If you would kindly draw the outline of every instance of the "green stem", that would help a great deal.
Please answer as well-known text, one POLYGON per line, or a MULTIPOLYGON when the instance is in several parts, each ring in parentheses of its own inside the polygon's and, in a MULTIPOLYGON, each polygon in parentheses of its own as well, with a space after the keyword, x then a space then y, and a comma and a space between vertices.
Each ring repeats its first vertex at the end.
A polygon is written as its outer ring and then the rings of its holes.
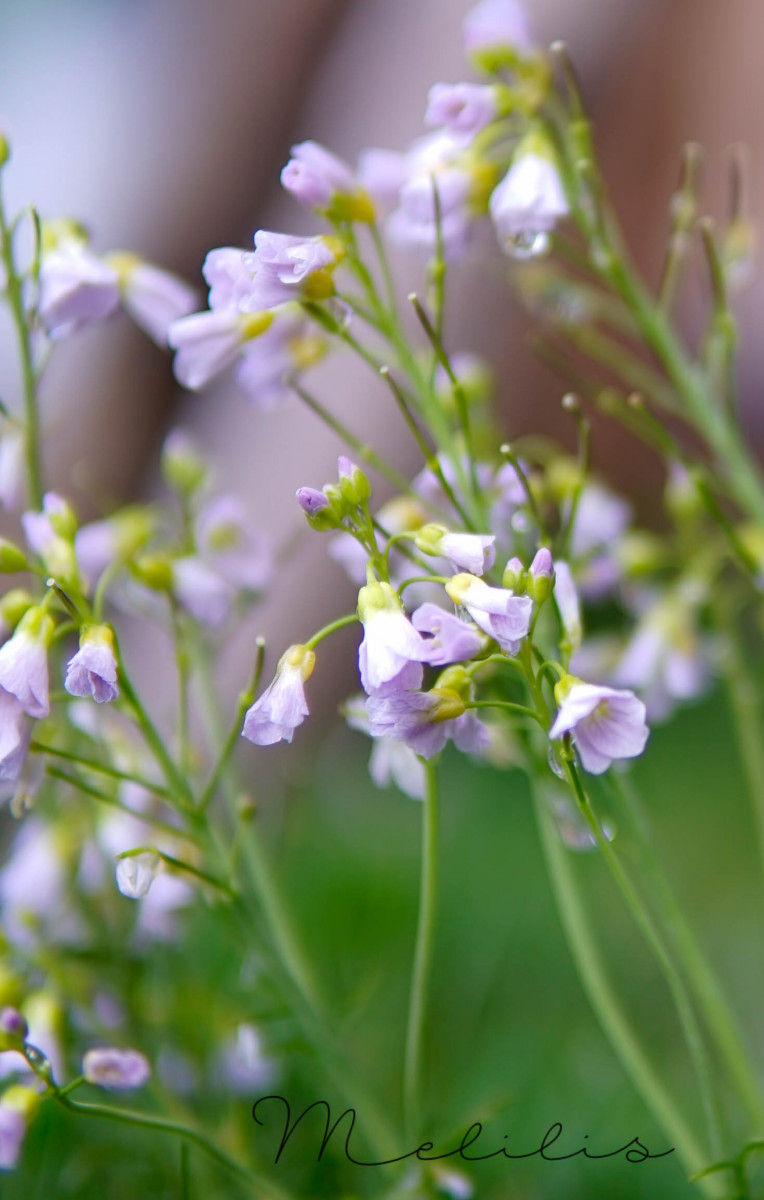
MULTIPOLYGON (((645 1103, 674 1144, 688 1173, 700 1170, 707 1161, 707 1157, 676 1103, 646 1055, 639 1038, 613 986, 602 958, 568 853, 561 843, 547 804, 538 784, 533 785, 535 811, 543 850, 561 922, 581 981, 594 1011, 612 1046, 645 1103)), ((700 1184, 708 1196, 719 1195, 712 1182, 700 1184)))
POLYGON ((133 712, 134 716, 147 744, 151 750, 166 779, 170 789, 170 793, 186 810, 194 807, 193 795, 190 787, 166 748, 164 743, 145 709, 128 676, 121 661, 121 656, 117 656, 119 660, 118 677, 121 689, 133 712))
POLYGON ((657 928, 641 901, 602 828, 579 778, 575 764, 566 758, 565 767, 577 804, 589 827, 621 893, 637 925, 657 960, 671 993, 697 1077, 701 1099, 708 1126, 712 1158, 718 1158, 721 1152, 720 1115, 713 1082, 711 1066, 698 1023, 683 980, 657 928))
POLYGON ((650 878, 650 893, 659 908, 692 985, 703 1008, 709 1030, 713 1035, 752 1119, 758 1128, 764 1128, 764 1108, 758 1082, 750 1064, 750 1057, 733 1013, 714 973, 707 961, 664 875, 654 851, 639 797, 629 779, 610 771, 609 780, 619 797, 624 810, 630 814, 643 861, 650 878))
POLYGON ((421 1111, 423 1040, 426 1020, 434 939, 437 893, 438 833, 439 804, 436 766, 429 760, 425 764, 426 792, 423 804, 423 820, 419 911, 406 1040, 404 1074, 404 1112, 407 1131, 413 1138, 418 1135, 421 1111))
POLYGON ((144 777, 131 772, 125 772, 87 757, 39 742, 33 741, 30 745, 31 751, 70 761, 82 767, 121 781, 133 783, 150 792, 166 800, 172 800, 173 794, 169 790, 154 782, 144 777))
POLYGON ((749 672, 746 657, 733 621, 728 620, 725 613, 724 622, 727 630, 729 659, 725 673, 725 680, 741 762, 755 819, 760 862, 764 870, 764 741, 762 737, 761 703, 757 687, 749 672))
POLYGON ((22 283, 17 274, 14 260, 12 231, 8 227, 3 200, 0 192, 0 253, 6 276, 6 295, 17 337, 21 366, 25 429, 25 456, 29 502, 32 508, 41 510, 43 493, 42 473, 40 457, 37 386, 37 379, 32 356, 30 335, 24 308, 22 283))
POLYGON ((346 615, 331 622, 315 633, 305 644, 307 648, 313 649, 324 639, 339 630, 359 622, 359 616, 355 613, 346 615))
POLYGON ((261 1175, 251 1170, 219 1149, 211 1140, 194 1129, 164 1118, 125 1109, 120 1109, 100 1104, 83 1103, 72 1100, 61 1091, 52 1092, 52 1097, 65 1108, 81 1115, 111 1120, 123 1124, 176 1136, 194 1144, 210 1158, 233 1173, 256 1189, 256 1194, 264 1200, 288 1200, 290 1194, 261 1175))

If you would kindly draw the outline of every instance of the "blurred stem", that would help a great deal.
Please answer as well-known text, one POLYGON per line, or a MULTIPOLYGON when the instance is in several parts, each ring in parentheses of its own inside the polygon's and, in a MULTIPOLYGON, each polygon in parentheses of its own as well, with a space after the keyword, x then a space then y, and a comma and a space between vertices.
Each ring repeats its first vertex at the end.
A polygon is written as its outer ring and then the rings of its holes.
POLYGON ((675 964, 673 958, 652 918, 645 908, 603 830, 580 779, 576 766, 571 759, 565 759, 565 769, 579 809, 592 833, 607 865, 637 925, 651 949, 665 978, 672 996, 697 1078, 702 1103, 708 1127, 711 1155, 715 1159, 721 1155, 721 1136, 720 1113, 713 1080, 711 1065, 700 1029, 682 977, 675 964))
POLYGON ((630 779, 611 771, 608 778, 624 809, 630 816, 644 866, 649 874, 650 894, 659 910, 702 1007, 710 1031, 713 1035, 752 1120, 758 1129, 764 1128, 764 1107, 759 1086, 733 1012, 666 879, 654 851, 641 801, 630 779))
POLYGON ((760 695, 756 684, 751 676, 734 617, 719 604, 717 608, 722 627, 727 632, 728 658, 725 680, 740 757, 754 814, 757 833, 760 861, 764 870, 764 739, 762 735, 762 719, 760 695))
MULTIPOLYGON (((707 1161, 706 1155, 663 1082, 646 1055, 639 1038, 613 987, 594 936, 578 882, 572 867, 569 854, 562 845, 540 785, 533 782, 534 805, 543 850, 560 918, 580 979, 599 1021, 624 1067, 645 1103, 673 1142, 688 1173, 700 1170, 707 1161)), ((719 1196, 719 1189, 715 1182, 704 1179, 699 1185, 708 1196, 719 1196)))
POLYGON ((187 809, 193 808, 193 796, 186 780, 166 748, 163 740, 150 718, 132 684, 126 672, 118 651, 118 680, 124 696, 132 710, 136 721, 148 746, 152 752, 166 779, 174 799, 178 801, 181 807, 187 809))
POLYGON ((57 1090, 51 1093, 52 1097, 65 1108, 81 1115, 103 1118, 123 1124, 177 1136, 197 1146, 214 1161, 227 1169, 252 1186, 258 1198, 265 1200, 289 1200, 290 1193, 261 1175, 252 1171, 222 1151, 204 1135, 193 1129, 164 1118, 145 1113, 98 1104, 83 1103, 72 1100, 62 1091, 57 1090))
POLYGON ((436 915, 437 887, 439 804, 437 770, 432 761, 426 761, 425 766, 426 788, 423 809, 419 913, 411 988, 405 1054, 404 1079, 404 1117, 407 1134, 415 1138, 419 1131, 421 1108, 423 1041, 426 1021, 436 915))
POLYGON ((13 232, 8 226, 2 194, 0 188, 0 258, 5 269, 6 281, 6 297, 16 331, 20 359, 23 393, 25 430, 24 434, 26 470, 29 504, 33 509, 41 509, 43 493, 42 474, 40 458, 37 389, 37 379, 32 356, 30 333, 24 308, 22 280, 17 275, 13 252, 13 232))

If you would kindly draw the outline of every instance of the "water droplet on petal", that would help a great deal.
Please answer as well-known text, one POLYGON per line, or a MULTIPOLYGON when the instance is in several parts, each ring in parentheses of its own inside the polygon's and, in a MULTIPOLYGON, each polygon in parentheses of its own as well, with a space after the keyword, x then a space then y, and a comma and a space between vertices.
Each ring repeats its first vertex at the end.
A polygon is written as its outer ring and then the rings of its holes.
MULTIPOLYGON (((586 853, 598 850, 596 839, 579 810, 567 797, 559 796, 552 801, 552 812, 560 839, 567 848, 575 852, 586 853)), ((605 822, 602 827, 605 837, 609 842, 613 840, 615 832, 611 824, 605 822)))
POLYGON ((564 769, 558 760, 554 748, 550 748, 548 758, 549 764, 552 771, 558 778, 565 780, 566 778, 566 774, 564 769))
POLYGON ((550 245, 550 238, 548 233, 544 231, 532 231, 528 230, 507 238, 504 244, 507 254, 515 259, 522 260, 540 256, 548 252, 550 245))

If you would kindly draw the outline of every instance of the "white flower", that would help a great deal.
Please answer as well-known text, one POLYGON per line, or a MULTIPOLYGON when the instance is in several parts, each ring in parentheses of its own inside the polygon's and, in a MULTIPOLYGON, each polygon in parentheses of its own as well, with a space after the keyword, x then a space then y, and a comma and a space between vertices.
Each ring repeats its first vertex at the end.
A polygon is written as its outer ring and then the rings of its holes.
POLYGON ((463 573, 454 576, 446 585, 446 592, 455 603, 464 607, 477 625, 497 641, 500 646, 506 653, 516 655, 522 642, 528 633, 533 610, 533 602, 529 596, 517 596, 507 589, 493 587, 471 574, 463 573))
POLYGON ((386 686, 393 688, 418 688, 422 678, 422 668, 420 664, 428 659, 429 649, 427 642, 413 627, 403 611, 397 596, 389 584, 373 582, 360 589, 358 603, 358 614, 364 626, 364 638, 359 649, 359 666, 362 686, 367 693, 371 694, 386 686))
POLYGON ((47 646, 54 627, 52 618, 38 609, 31 609, 22 619, 12 637, 0 647, 0 687, 15 696, 27 714, 36 719, 47 717, 50 710, 47 653, 47 646))
POLYGON ((563 560, 556 560, 555 567, 554 596, 560 618, 567 641, 572 652, 579 649, 582 639, 582 626, 580 606, 577 590, 569 564, 563 560))
POLYGON ((52 338, 65 336, 89 324, 102 320, 118 308, 120 298, 118 273, 89 251, 84 241, 72 237, 60 241, 56 247, 42 256, 39 279, 38 314, 43 325, 52 338))
POLYGON ((224 309, 195 313, 175 321, 170 325, 167 335, 168 344, 176 351, 173 368, 177 380, 184 386, 192 390, 200 390, 216 376, 235 363, 250 340, 266 330, 272 321, 271 314, 253 313, 249 316, 232 309, 224 309))
POLYGON ((282 740, 291 742, 296 727, 301 724, 309 713, 304 691, 304 684, 312 672, 315 664, 315 654, 305 646, 297 644, 290 647, 280 659, 275 678, 246 714, 241 735, 257 745, 270 745, 282 740))
POLYGON ((525 153, 516 158, 505 177, 492 193, 489 204, 491 215, 500 240, 509 249, 522 250, 524 243, 529 253, 545 248, 545 238, 559 220, 568 214, 569 208, 558 170, 552 160, 535 153, 525 153))
POLYGON ((198 296, 190 286, 173 274, 131 256, 114 255, 112 261, 117 264, 120 276, 122 305, 134 321, 160 346, 168 345, 168 331, 173 322, 193 312, 198 302, 198 296))
POLYGON ((571 734, 583 766, 591 774, 603 774, 614 760, 635 757, 642 753, 649 734, 645 721, 646 712, 645 705, 631 692, 586 683, 569 676, 556 685, 555 693, 561 701, 557 716, 549 734, 551 740, 560 739, 566 732, 571 734))

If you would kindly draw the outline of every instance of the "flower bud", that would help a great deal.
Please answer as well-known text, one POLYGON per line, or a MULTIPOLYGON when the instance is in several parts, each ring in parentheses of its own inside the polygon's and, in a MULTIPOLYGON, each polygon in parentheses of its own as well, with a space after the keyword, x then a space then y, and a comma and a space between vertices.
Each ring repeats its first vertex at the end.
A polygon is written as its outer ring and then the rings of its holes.
POLYGON ((7 1006, 0 1009, 0 1050, 21 1049, 28 1034, 28 1027, 26 1019, 16 1007, 7 1006))
POLYGON ((157 554, 146 554, 136 559, 131 568, 137 579, 150 589, 158 591, 169 591, 172 586, 172 571, 170 562, 165 556, 157 554))
POLYGON ((6 165, 11 156, 11 151, 9 142, 4 132, 0 132, 0 168, 6 165))
POLYGON ((371 487, 367 477, 360 468, 345 456, 341 456, 338 460, 339 485, 341 494, 349 505, 360 505, 366 503, 371 495, 371 487))
POLYGON ((0 538, 0 573, 16 573, 28 568, 28 561, 23 551, 14 543, 4 538, 0 538))
POLYGON ((182 496, 189 496, 198 489, 205 480, 208 472, 207 465, 199 451, 193 438, 183 429, 175 429, 166 438, 162 449, 161 462, 161 469, 163 477, 168 486, 182 496))
POLYGON ((541 548, 536 554, 526 577, 526 593, 540 606, 549 598, 554 588, 554 567, 551 552, 546 548, 541 548))
POLYGON ((327 531, 337 529, 341 523, 325 492, 311 487, 300 487, 296 493, 296 499, 312 528, 318 531, 327 531))
POLYGON ((458 664, 450 666, 440 673, 436 681, 433 691, 453 693, 465 700, 469 698, 472 687, 472 680, 468 671, 462 666, 458 664))
POLYGON ((139 899, 146 896, 161 866, 161 858, 155 850, 145 850, 134 853, 128 852, 118 857, 116 872, 116 879, 118 888, 122 895, 132 899, 139 899))
POLYGON ((522 594, 525 590, 525 569, 521 560, 515 556, 509 560, 505 568, 502 578, 502 587, 506 588, 517 594, 522 594))
POLYGON ((75 512, 69 503, 61 497, 53 493, 47 493, 43 501, 44 510, 53 531, 58 537, 70 541, 74 538, 78 527, 78 522, 75 512))
POLYGON ((30 593, 23 589, 18 588, 8 591, 0 600, 0 619, 4 625, 10 628, 14 628, 26 613, 35 603, 34 598, 30 593))
POLYGON ((431 690, 429 694, 436 702, 430 710, 428 719, 432 723, 438 723, 453 720, 463 715, 466 710, 464 699, 456 692, 438 687, 431 690))

